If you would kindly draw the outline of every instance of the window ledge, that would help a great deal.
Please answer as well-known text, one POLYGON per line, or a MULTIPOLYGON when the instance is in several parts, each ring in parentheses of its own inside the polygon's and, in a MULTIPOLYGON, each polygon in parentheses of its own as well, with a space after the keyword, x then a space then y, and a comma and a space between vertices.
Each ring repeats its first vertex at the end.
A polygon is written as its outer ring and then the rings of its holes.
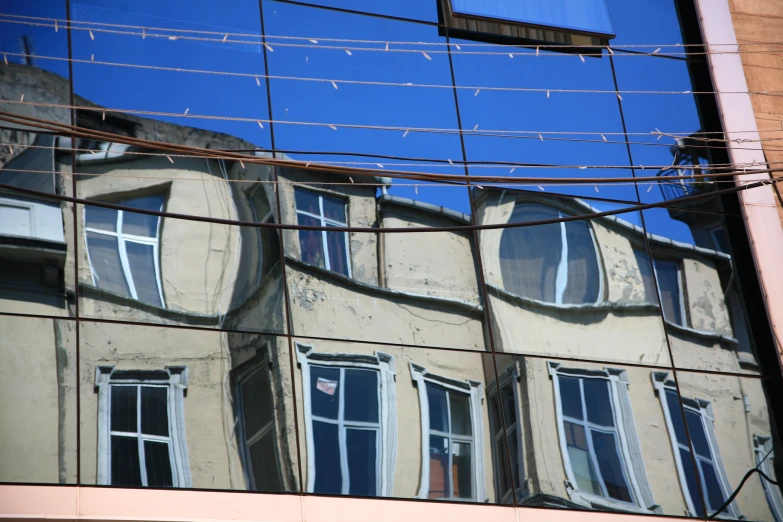
POLYGON ((730 345, 735 348, 739 346, 739 340, 733 337, 711 332, 696 329, 676 324, 664 319, 664 321, 666 328, 685 335, 688 336, 719 343, 730 345))
POLYGON ((658 505, 653 506, 652 509, 640 507, 636 505, 622 502, 616 502, 605 498, 592 495, 568 488, 568 494, 572 501, 578 505, 592 509, 600 509, 613 511, 617 512, 639 514, 662 514, 658 505))
POLYGON ((121 306, 125 306, 134 309, 151 314, 163 320, 164 324, 183 323, 190 325, 207 326, 219 326, 219 316, 202 314, 190 312, 174 310, 153 305, 125 296, 120 295, 97 287, 85 282, 79 282, 80 297, 83 297, 121 306))
POLYGON ((530 305, 542 308, 554 310, 567 310, 576 312, 613 311, 626 310, 636 312, 649 312, 653 314, 658 313, 660 309, 656 304, 648 303, 630 303, 604 302, 581 304, 559 304, 546 302, 518 295, 501 288, 493 284, 487 282, 487 287, 499 297, 509 301, 513 301, 519 304, 530 305))
POLYGON ((332 280, 361 290, 365 292, 371 292, 387 298, 403 298, 431 303, 456 309, 463 313, 481 315, 483 312, 483 308, 480 304, 458 299, 406 292, 360 282, 346 276, 294 258, 286 255, 285 259, 287 263, 311 273, 315 273, 319 277, 332 280))

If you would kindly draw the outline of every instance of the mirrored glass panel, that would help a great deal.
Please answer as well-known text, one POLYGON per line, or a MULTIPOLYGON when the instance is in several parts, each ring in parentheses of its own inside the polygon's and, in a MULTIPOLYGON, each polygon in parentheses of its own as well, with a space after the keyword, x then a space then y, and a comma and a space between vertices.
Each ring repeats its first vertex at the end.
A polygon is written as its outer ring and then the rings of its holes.
POLYGON ((359 12, 420 21, 434 23, 438 22, 438 0, 403 0, 398 2, 388 3, 381 2, 369 3, 353 0, 309 0, 301 3, 329 7, 359 12))
POLYGON ((691 512, 701 516, 717 516, 766 521, 776 520, 779 515, 779 489, 762 477, 748 479, 740 488, 740 483, 747 472, 757 466, 775 481, 775 450, 778 444, 774 439, 766 388, 764 380, 677 371, 679 395, 670 374, 655 374, 653 381, 661 400, 661 406, 667 414, 667 424, 673 449, 681 455, 682 465, 678 462, 679 484, 691 512), (688 456, 694 461, 691 469, 687 469, 688 456), (738 489, 736 497, 729 503, 730 497, 738 489), (703 504, 699 506, 699 493, 703 499, 703 504))
MULTIPOLYGON (((70 124, 70 97, 69 76, 66 1, 32 0, 28 2, 5 1, 0 6, 0 52, 3 56, 3 65, 0 70, 0 109, 20 116, 45 119, 59 123, 70 124)), ((0 162, 8 161, 8 145, 33 145, 36 136, 24 133, 18 134, 12 129, 22 127, 24 123, 17 123, 0 130, 0 162)))
POLYGON ((422 163, 418 159, 438 160, 456 165, 440 166, 434 171, 441 173, 464 174, 463 168, 456 164, 462 157, 448 56, 444 37, 438 35, 437 27, 333 11, 280 2, 271 2, 264 5, 265 29, 269 35, 267 53, 270 74, 276 148, 294 159, 353 162, 369 162, 355 153, 377 158, 364 168, 387 169, 385 163, 422 163))
POLYGON ((606 363, 552 359, 496 353, 500 395, 497 400, 490 399, 493 415, 505 428, 515 477, 517 505, 536 507, 540 506, 640 514, 683 516, 689 513, 678 484, 678 461, 664 442, 668 440, 667 421, 651 381, 651 375, 657 375, 655 368, 638 366, 627 367, 606 363))
MULTIPOLYGON (((525 178, 556 178, 593 178, 630 178, 629 161, 610 61, 607 54, 580 55, 545 49, 484 45, 476 46, 470 42, 455 40, 451 50, 467 157, 471 175, 512 177, 524 183, 525 178)), ((630 201, 637 201, 633 185, 581 185, 555 186, 539 181, 528 184, 541 190, 584 196, 593 196, 630 201)))
POLYGON ((248 149, 269 148, 268 108, 258 2, 247 0, 233 4, 230 10, 207 2, 198 2, 183 10, 179 2, 169 0, 161 2, 114 2, 109 6, 98 0, 71 2, 74 91, 77 96, 76 124, 80 126, 135 138, 214 148, 248 149), (121 28, 105 24, 120 24, 121 28))
POLYGON ((425 231, 434 228, 467 226, 471 221, 467 209, 467 188, 431 186, 418 192, 441 201, 442 206, 392 193, 384 184, 380 189, 352 183, 335 175, 329 184, 321 184, 310 173, 291 169, 281 169, 280 197, 283 222, 306 227, 320 227, 324 230, 288 230, 284 232, 286 273, 293 331, 297 335, 479 350, 485 349, 482 327, 483 308, 479 297, 472 233, 463 231, 425 231), (345 226, 398 230, 390 233, 328 231, 345 226))
POLYGON ((0 411, 4 420, 0 425, 0 455, 5 463, 0 468, 0 482, 60 484, 75 484, 77 479, 77 429, 76 322, 70 320, 50 318, 34 318, 0 315, 0 411))
POLYGON ((81 387, 80 407, 82 484, 89 484, 159 488, 164 487, 246 490, 268 492, 298 492, 298 471, 293 406, 290 390, 288 339, 271 336, 89 322, 82 321, 80 333, 80 371, 90 383, 81 387))
POLYGON ((512 503, 511 496, 498 496, 496 482, 500 472, 505 483, 510 483, 507 461, 500 463, 494 441, 504 441, 503 431, 491 422, 488 398, 497 397, 492 355, 437 349, 405 348, 389 345, 377 345, 300 338, 293 341, 296 360, 293 379, 298 401, 299 439, 303 462, 303 483, 306 492, 321 494, 451 500, 479 503, 512 503))
POLYGON ((665 325, 675 364, 678 368, 759 374, 757 348, 751 328, 747 309, 729 243, 729 226, 741 226, 739 216, 722 214, 718 198, 710 198, 684 208, 680 206, 643 211, 654 268, 648 292, 659 293, 665 325))
POLYGON ((623 212, 624 206, 596 201, 550 196, 540 192, 515 191, 487 188, 474 190, 477 224, 515 224, 507 228, 481 231, 480 249, 490 303, 496 351, 560 356, 670 366, 670 359, 657 302, 645 290, 651 270, 645 247, 645 237, 638 212, 623 212), (568 219, 601 211, 616 211, 620 214, 592 219, 568 219))
MULTIPOLYGON (((69 165, 62 169, 51 158, 61 158, 60 151, 51 147, 42 149, 20 147, 17 155, 0 168, 0 182, 8 185, 10 189, 0 190, 0 312, 53 316, 75 316, 74 295, 73 205, 38 194, 70 194, 71 177, 66 177, 69 165), (41 174, 20 173, 28 166, 41 167, 41 174), (49 157, 45 162, 41 152, 49 157)), ((37 142, 57 140, 50 136, 38 136, 37 142)))
POLYGON ((616 36, 610 42, 612 46, 627 49, 634 51, 650 53, 657 47, 666 45, 671 47, 666 52, 682 52, 683 50, 672 47, 684 42, 680 20, 683 15, 689 14, 693 9, 693 3, 686 0, 636 0, 631 2, 620 0, 607 0, 616 36), (636 47, 642 45, 652 47, 636 47))
POLYGON ((78 206, 79 232, 79 254, 80 316, 122 321, 145 322, 255 331, 284 332, 282 273, 278 235, 275 229, 235 226, 172 218, 133 211, 138 210, 158 212, 166 210, 173 196, 174 204, 185 204, 184 195, 168 191, 173 185, 168 184, 144 190, 97 195, 93 200, 120 208, 83 205, 78 206))

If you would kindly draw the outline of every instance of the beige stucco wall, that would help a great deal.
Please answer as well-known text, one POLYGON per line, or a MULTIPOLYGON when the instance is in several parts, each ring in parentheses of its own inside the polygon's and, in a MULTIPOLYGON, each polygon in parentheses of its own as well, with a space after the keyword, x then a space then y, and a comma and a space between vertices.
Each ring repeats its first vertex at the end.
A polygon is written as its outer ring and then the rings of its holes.
MULTIPOLYGON (((483 455, 486 490, 490 502, 494 502, 495 498, 490 429, 486 398, 488 384, 494 376, 487 377, 483 359, 491 356, 472 353, 412 348, 402 348, 355 343, 318 340, 301 339, 296 342, 312 347, 317 353, 342 353, 374 355, 378 352, 389 354, 394 358, 397 432, 397 454, 394 477, 393 497, 414 498, 418 493, 421 476, 421 414, 419 392, 413 380, 409 366, 410 362, 425 367, 429 373, 461 381, 472 380, 484 383, 481 395, 482 401, 481 414, 484 433, 483 455)), ((306 437, 304 427, 304 413, 301 400, 302 394, 301 369, 297 363, 295 370, 295 384, 299 425, 299 441, 302 458, 303 484, 307 483, 306 437)))
POLYGON ((67 320, 5 316, 0 316, 0 395, 0 442, 0 482, 76 483, 76 389, 75 322, 67 320))
POLYGON ((470 313, 446 304, 396 296, 385 295, 369 290, 358 290, 325 274, 315 276, 289 264, 286 271, 291 309, 293 334, 302 335, 379 342, 397 343, 421 346, 434 346, 472 350, 484 350, 484 344, 481 317, 480 313, 470 313))
MULTIPOLYGON (((473 303, 480 303, 473 252, 471 245, 472 234, 443 232, 444 233, 420 233, 386 234, 382 236, 385 286, 401 291, 461 300, 473 303)), ((422 216, 401 206, 398 211, 384 211, 382 222, 383 228, 396 228, 454 226, 454 222, 422 216)))
POLYGON ((682 257, 682 265, 687 296, 686 304, 689 317, 689 325, 695 329, 728 336, 733 336, 728 310, 717 270, 713 261, 706 258, 682 257))
POLYGON ((230 361, 223 333, 204 331, 102 323, 82 322, 80 334, 80 387, 81 465, 82 483, 95 484, 97 468, 98 394, 95 390, 95 368, 100 365, 130 370, 161 370, 168 366, 183 365, 188 367, 189 381, 184 401, 184 420, 193 488, 244 489, 244 481, 233 434, 233 419, 229 386, 224 387, 224 381, 230 368, 230 361))

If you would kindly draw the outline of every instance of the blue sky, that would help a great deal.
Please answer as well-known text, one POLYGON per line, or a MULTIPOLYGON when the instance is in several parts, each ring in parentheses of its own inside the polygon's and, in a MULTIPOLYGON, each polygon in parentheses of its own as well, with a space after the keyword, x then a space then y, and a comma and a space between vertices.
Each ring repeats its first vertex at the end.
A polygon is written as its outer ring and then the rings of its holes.
MULTIPOLYGON (((395 53, 325 49, 323 43, 306 47, 285 47, 280 39, 269 40, 274 50, 268 53, 270 75, 338 80, 338 90, 327 82, 271 80, 273 119, 280 121, 454 129, 458 124, 452 89, 339 84, 339 80, 357 79, 381 82, 451 85, 451 73, 443 39, 432 26, 342 13, 266 0, 264 18, 267 35, 365 40, 424 42, 412 48, 427 50, 429 59, 419 52, 395 53)), ((83 63, 73 64, 75 93, 105 107, 258 119, 269 119, 265 81, 259 87, 254 78, 148 70, 83 63)), ((623 132, 620 110, 615 94, 581 93, 537 93, 459 89, 458 97, 463 129, 503 130, 623 132)), ((441 165, 392 167, 393 160, 296 153, 291 157, 380 163, 386 167, 463 175, 463 168, 445 163, 463 158, 459 135, 390 131, 277 124, 274 131, 277 149, 303 151, 359 152, 441 160, 441 165)), ((175 67, 264 75, 264 58, 260 44, 179 41, 99 32, 73 31, 74 59, 175 67)), ((501 47, 481 48, 499 55, 479 56, 456 52, 453 56, 454 76, 458 86, 615 90, 609 58, 588 58, 583 62, 576 56, 509 58, 501 47)), ((187 3, 171 0, 84 0, 71 2, 73 20, 237 33, 261 33, 257 0, 241 0, 228 9, 213 1, 195 0, 187 3)), ((469 160, 576 165, 630 165, 625 144, 530 140, 466 135, 465 150, 469 160)), ((655 129, 687 133, 700 127, 692 95, 623 95, 622 108, 628 131, 648 133, 655 129)), ((639 0, 632 11, 624 1, 609 0, 610 10, 618 36, 614 44, 681 42, 672 1, 639 0), (640 17, 658 21, 654 32, 639 24, 640 17), (627 28, 636 25, 632 35, 627 28)), ((615 57, 615 69, 620 90, 690 90, 689 72, 683 62, 655 57, 615 57)), ((0 39, 3 51, 19 52, 18 34, 31 34, 37 55, 67 57, 66 32, 6 23, 0 39)), ((160 116, 161 120, 233 134, 267 150, 271 145, 268 124, 262 131, 256 123, 160 116)), ((466 188, 397 186, 391 192, 466 212, 470 211, 466 188)), ((630 169, 516 169, 512 175, 507 169, 471 167, 470 174, 528 176, 630 176, 630 169)), ((647 135, 630 139, 651 144, 631 146, 635 164, 669 164, 673 158, 666 141, 647 135)), ((636 192, 631 185, 601 185, 597 193, 593 186, 547 187, 548 192, 636 201, 636 192)), ((1 12, 65 18, 64 2, 0 0, 1 12)), ((689 228, 669 218, 665 209, 645 213, 649 231, 692 243, 689 228)), ((433 13, 426 2, 406 0, 393 5, 371 4, 370 10, 431 20, 433 13)), ((39 59, 36 65, 67 76, 67 63, 39 59)), ((658 189, 640 191, 643 202, 659 201, 663 198, 658 189)), ((329 5, 359 9, 356 0, 320 0, 329 5)), ((638 214, 627 214, 623 218, 639 224, 638 214)), ((613 205, 592 202, 598 208, 617 208, 613 205)), ((623 141, 623 137, 608 135, 609 140, 623 141)), ((577 134, 565 138, 586 138, 577 134)))

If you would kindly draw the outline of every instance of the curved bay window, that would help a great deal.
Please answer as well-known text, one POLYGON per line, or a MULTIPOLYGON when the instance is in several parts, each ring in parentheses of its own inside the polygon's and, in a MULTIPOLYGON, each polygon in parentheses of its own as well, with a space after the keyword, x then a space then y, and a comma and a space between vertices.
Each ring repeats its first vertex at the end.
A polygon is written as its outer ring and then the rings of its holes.
MULTIPOLYGON (((518 295, 539 301, 558 304, 585 304, 598 302, 602 293, 601 274, 596 243, 590 225, 583 221, 568 222, 504 229, 500 244, 500 265, 504 288, 508 291, 518 295)), ((520 223, 562 218, 566 215, 557 209, 538 204, 521 202, 516 204, 509 222, 520 223)))

